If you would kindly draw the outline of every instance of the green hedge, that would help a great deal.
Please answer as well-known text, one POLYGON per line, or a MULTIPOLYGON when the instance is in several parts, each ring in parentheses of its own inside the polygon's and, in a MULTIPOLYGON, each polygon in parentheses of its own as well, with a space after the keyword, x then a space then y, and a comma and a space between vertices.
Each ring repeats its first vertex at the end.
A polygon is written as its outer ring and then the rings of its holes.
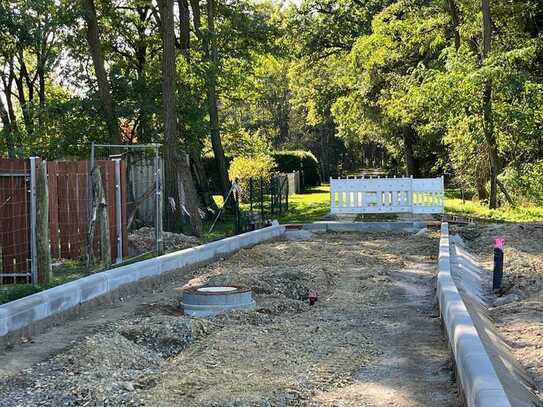
MULTIPOLYGON (((312 153, 300 150, 293 151, 277 151, 270 154, 274 159, 277 165, 277 172, 286 173, 296 171, 303 170, 303 186, 319 186, 321 181, 318 161, 312 153)), ((210 182, 210 187, 213 194, 220 194, 220 185, 217 165, 213 156, 204 156, 203 162, 206 174, 210 182)), ((226 159, 228 168, 233 157, 227 155, 226 159)))
POLYGON ((271 154, 278 166, 278 171, 282 173, 287 173, 295 171, 303 170, 303 186, 319 186, 321 181, 318 161, 314 155, 310 152, 299 150, 295 150, 293 151, 276 151, 271 154))

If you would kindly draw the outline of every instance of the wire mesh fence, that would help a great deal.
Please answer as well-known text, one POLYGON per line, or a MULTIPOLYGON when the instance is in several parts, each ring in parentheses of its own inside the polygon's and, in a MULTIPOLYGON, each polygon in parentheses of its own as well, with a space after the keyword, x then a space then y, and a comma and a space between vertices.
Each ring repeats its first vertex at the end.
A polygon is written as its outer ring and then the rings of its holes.
MULTIPOLYGON (((225 211, 225 216, 220 212, 215 221, 210 229, 211 232, 217 223, 218 218, 222 220, 222 225, 231 223, 231 234, 237 234, 261 228, 270 225, 272 220, 288 212, 289 181, 287 174, 277 174, 270 177, 253 177, 234 181, 229 196, 232 202, 231 212, 225 211)), ((224 203, 223 208, 227 207, 227 202, 224 203)))
MULTIPOLYGON (((103 180, 102 184, 114 188, 115 195, 106 196, 106 204, 110 208, 116 208, 111 212, 116 217, 108 219, 111 225, 110 236, 116 243, 116 248, 112 253, 112 261, 118 264, 125 262, 137 257, 143 257, 161 253, 163 249, 162 244, 162 186, 164 182, 162 169, 163 165, 159 144, 118 146, 108 145, 92 145, 91 163, 98 163, 108 161, 115 169, 113 180, 103 180)), ((90 207, 97 207, 95 195, 94 201, 90 203, 90 207)), ((94 212, 91 216, 98 216, 94 212)))
MULTIPOLYGON (((160 145, 111 146, 94 144, 89 160, 45 162, 35 157, 25 160, 0 160, 0 285, 27 284, 55 285, 118 264, 144 259, 167 252, 194 246, 203 242, 241 233, 267 226, 274 219, 288 212, 288 197, 294 187, 289 186, 292 175, 278 174, 270 178, 261 177, 233 182, 229 200, 220 211, 211 213, 200 211, 205 226, 203 237, 199 239, 183 234, 181 229, 163 231, 164 208, 172 198, 162 192, 166 175, 160 145)), ((191 218, 183 217, 178 224, 186 224, 191 218)))
POLYGON ((30 226, 28 214, 30 201, 29 190, 30 172, 28 160, 0 160, 0 284, 9 283, 29 283, 31 279, 31 268, 29 250, 29 238, 30 226))

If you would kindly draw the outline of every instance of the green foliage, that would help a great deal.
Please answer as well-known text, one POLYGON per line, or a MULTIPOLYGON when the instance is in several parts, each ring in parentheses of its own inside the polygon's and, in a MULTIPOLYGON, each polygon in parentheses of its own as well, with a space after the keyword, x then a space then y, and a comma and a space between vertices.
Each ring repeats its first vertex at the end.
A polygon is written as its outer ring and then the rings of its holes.
POLYGON ((303 170, 304 185, 311 186, 319 186, 321 181, 320 177, 319 164, 314 155, 310 152, 298 150, 296 151, 277 151, 272 153, 273 158, 277 164, 279 172, 286 173, 303 170))
POLYGON ((502 173, 500 178, 511 196, 516 200, 515 204, 527 204, 534 203, 543 207, 543 159, 536 162, 522 164, 518 167, 509 167, 502 173))
POLYGON ((4 304, 8 302, 13 301, 26 296, 42 291, 42 288, 35 286, 27 284, 16 284, 12 285, 8 285, 0 287, 0 304, 4 304))
POLYGON ((263 135, 261 131, 251 132, 241 128, 236 134, 225 134, 223 137, 223 144, 226 156, 240 156, 249 157, 267 154, 271 151, 271 142, 263 135))
MULTIPOLYGON (((220 132, 227 155, 249 157, 272 153, 281 173, 303 169, 306 183, 313 186, 339 172, 358 170, 364 164, 382 163, 391 174, 440 175, 447 171, 469 191, 485 199, 489 183, 488 141, 483 130, 483 87, 491 82, 493 125, 500 162, 500 180, 519 203, 541 203, 543 194, 540 183, 542 154, 541 133, 543 126, 542 38, 543 4, 535 0, 516 2, 492 2, 492 51, 486 59, 481 59, 481 4, 475 0, 454 0, 459 12, 459 27, 455 27, 446 1, 414 0, 304 0, 298 5, 279 5, 271 1, 217 1, 214 36, 208 29, 205 2, 201 2, 201 36, 191 21, 188 51, 183 49, 178 37, 177 94, 179 141, 189 151, 205 154, 210 151, 210 120, 208 112, 208 86, 216 74, 220 132), (217 58, 210 58, 209 42, 217 43, 217 58), (286 153, 281 150, 304 150, 312 153, 286 153)), ((56 0, 8 0, 0 3, 0 154, 23 157, 34 153, 49 158, 87 157, 90 140, 103 141, 107 138, 79 2, 68 2, 59 8, 56 0)), ((96 1, 102 47, 114 105, 125 143, 162 142, 161 95, 161 43, 154 3, 135 0, 96 1)), ((204 165, 214 191, 217 164, 205 157, 204 165)), ((180 37, 180 20, 176 20, 176 35, 180 37)))
POLYGON ((269 178, 275 170, 276 166, 274 159, 270 155, 261 154, 250 157, 238 156, 233 159, 230 165, 229 172, 229 176, 231 180, 246 180, 253 177, 260 177, 269 178))
POLYGON ((270 179, 276 168, 276 164, 273 158, 270 155, 260 154, 250 157, 238 156, 233 159, 230 165, 229 172, 229 176, 232 181, 237 181, 239 186, 241 187, 241 195, 244 202, 248 199, 250 192, 250 179, 255 179, 262 177, 267 183, 270 179))

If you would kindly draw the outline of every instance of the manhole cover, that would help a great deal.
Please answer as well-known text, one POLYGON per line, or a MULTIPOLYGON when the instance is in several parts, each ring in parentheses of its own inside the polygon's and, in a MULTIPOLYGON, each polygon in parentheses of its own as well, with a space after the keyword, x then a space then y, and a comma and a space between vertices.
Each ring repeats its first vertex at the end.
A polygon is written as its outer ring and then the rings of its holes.
POLYGON ((250 289, 236 286, 203 286, 201 287, 195 287, 184 290, 181 299, 181 305, 185 314, 196 317, 204 317, 211 316, 233 310, 248 309, 254 309, 256 304, 250 289))

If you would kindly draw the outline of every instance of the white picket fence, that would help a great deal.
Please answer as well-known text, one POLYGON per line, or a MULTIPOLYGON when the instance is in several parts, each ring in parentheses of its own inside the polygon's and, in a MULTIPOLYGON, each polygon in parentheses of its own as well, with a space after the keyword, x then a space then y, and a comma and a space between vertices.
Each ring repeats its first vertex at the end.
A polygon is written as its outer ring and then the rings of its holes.
POLYGON ((422 179, 408 178, 362 178, 330 179, 330 205, 332 214, 396 213, 405 213, 422 214, 443 213, 444 207, 444 186, 443 177, 422 179))

